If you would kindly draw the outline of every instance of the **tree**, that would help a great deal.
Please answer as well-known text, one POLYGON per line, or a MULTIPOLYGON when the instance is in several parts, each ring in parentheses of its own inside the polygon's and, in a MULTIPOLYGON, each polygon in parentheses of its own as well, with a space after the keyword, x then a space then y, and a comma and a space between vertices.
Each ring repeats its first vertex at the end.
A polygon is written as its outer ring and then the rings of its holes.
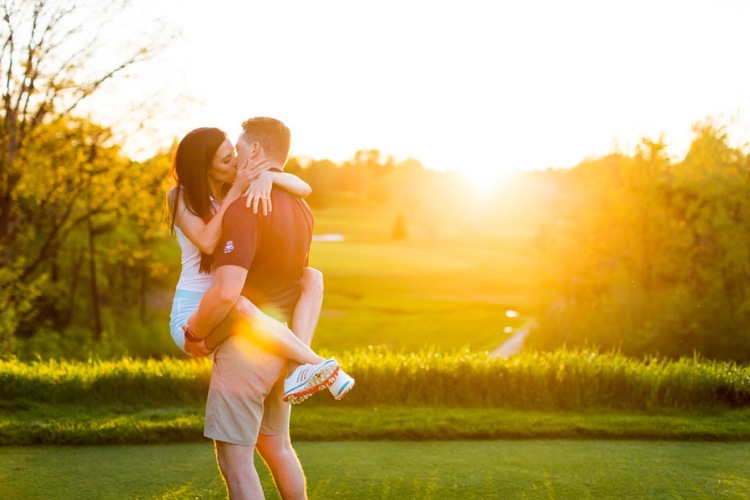
POLYGON ((549 217, 538 240, 550 274, 543 288, 551 293, 540 319, 541 327, 528 339, 532 344, 546 348, 590 342, 604 348, 617 348, 630 355, 660 354, 671 356, 691 355, 695 352, 714 358, 750 359, 750 201, 750 160, 745 153, 728 145, 726 132, 710 124, 695 126, 695 138, 683 162, 670 165, 661 142, 644 141, 632 157, 616 155, 586 162, 571 170, 557 173, 557 196, 550 201, 549 217))
POLYGON ((338 169, 336 164, 329 160, 321 160, 317 161, 313 161, 299 174, 303 179, 311 185, 312 192, 307 201, 313 206, 324 207, 328 204, 329 198, 336 182, 337 172, 338 169))
POLYGON ((91 236, 95 228, 91 219, 111 209, 112 199, 107 199, 108 186, 116 186, 123 171, 105 162, 113 157, 99 154, 111 146, 111 134, 109 130, 93 127, 88 121, 71 118, 76 109, 107 82, 150 55, 158 40, 151 36, 125 48, 112 46, 106 29, 127 5, 121 1, 72 3, 62 0, 4 0, 0 12, 0 86, 2 90, 2 115, 0 119, 0 302, 5 316, 0 328, 0 353, 9 351, 10 336, 33 307, 29 305, 40 292, 43 284, 49 277, 57 251, 76 227, 89 226, 91 236), (100 188, 104 190, 82 205, 79 201, 100 188))
POLYGON ((669 208, 674 218, 680 222, 685 243, 681 254, 685 256, 681 287, 685 302, 689 305, 685 310, 686 321, 689 325, 690 340, 701 352, 710 352, 718 357, 750 357, 750 248, 750 158, 742 151, 729 145, 727 131, 710 120, 693 126, 695 137, 684 160, 675 167, 675 179, 670 193, 669 208))

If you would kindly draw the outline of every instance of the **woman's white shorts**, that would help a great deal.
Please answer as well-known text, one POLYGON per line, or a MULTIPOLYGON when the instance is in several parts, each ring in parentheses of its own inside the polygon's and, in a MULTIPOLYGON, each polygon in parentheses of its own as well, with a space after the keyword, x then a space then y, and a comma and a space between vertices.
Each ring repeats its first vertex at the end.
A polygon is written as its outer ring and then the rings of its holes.
POLYGON ((197 310, 204 293, 204 292, 191 291, 179 289, 176 289, 170 316, 170 333, 176 345, 184 352, 185 350, 185 340, 182 326, 186 324, 190 316, 197 310))

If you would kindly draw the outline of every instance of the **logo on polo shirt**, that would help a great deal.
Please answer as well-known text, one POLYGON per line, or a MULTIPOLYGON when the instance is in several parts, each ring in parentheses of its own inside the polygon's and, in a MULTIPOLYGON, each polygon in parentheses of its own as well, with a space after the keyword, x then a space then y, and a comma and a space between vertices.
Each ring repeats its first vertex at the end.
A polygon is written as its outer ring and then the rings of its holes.
POLYGON ((223 252, 225 254, 231 253, 234 249, 234 245, 232 240, 228 240, 225 245, 223 252))

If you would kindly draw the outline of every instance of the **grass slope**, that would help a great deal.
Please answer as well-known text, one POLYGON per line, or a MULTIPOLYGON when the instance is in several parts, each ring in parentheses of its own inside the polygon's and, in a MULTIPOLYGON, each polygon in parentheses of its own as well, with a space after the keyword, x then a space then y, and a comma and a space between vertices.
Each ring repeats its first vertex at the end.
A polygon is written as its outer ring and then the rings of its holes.
MULTIPOLYGON (((498 441, 403 442, 297 442, 295 446, 307 474, 310 499, 474 499, 497 498, 511 499, 542 498, 570 499, 599 498, 693 498, 750 499, 750 443, 707 443, 620 441, 572 441, 560 440, 498 441)), ((140 446, 5 448, 0 456, 0 497, 10 499, 108 498, 169 499, 186 498, 225 499, 225 492, 216 469, 211 443, 140 446)), ((265 467, 258 464, 267 498, 278 498, 265 467)))
MULTIPOLYGON (((690 413, 654 414, 609 412, 548 412, 469 408, 379 406, 371 408, 351 407, 303 407, 294 409, 291 431, 294 439, 313 441, 352 440, 415 440, 508 439, 570 438, 579 439, 645 439, 702 441, 750 441, 750 410, 736 410, 712 414, 690 413)), ((74 445, 145 443, 173 443, 202 441, 203 411, 200 407, 144 409, 113 407, 90 408, 71 405, 37 405, 18 412, 4 412, 0 418, 0 443, 4 445, 30 445, 51 444, 74 445)))

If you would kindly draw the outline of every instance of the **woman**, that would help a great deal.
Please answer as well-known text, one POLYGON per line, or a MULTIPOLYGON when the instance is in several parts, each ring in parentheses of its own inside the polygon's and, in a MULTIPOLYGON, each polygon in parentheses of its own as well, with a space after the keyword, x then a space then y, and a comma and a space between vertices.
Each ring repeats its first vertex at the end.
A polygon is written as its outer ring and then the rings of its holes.
MULTIPOLYGON (((259 200, 264 211, 270 208, 266 204, 273 184, 298 196, 307 196, 311 191, 309 186, 296 176, 280 172, 270 172, 266 163, 255 165, 237 165, 236 151, 224 132, 216 128, 199 128, 188 133, 179 144, 171 174, 176 186, 167 194, 171 227, 175 231, 182 250, 182 270, 176 289, 170 321, 170 332, 179 349, 194 355, 207 355, 228 336, 227 330, 211 332, 201 345, 186 349, 183 327, 189 318, 197 309, 203 294, 212 283, 212 255, 220 241, 222 218, 228 206, 244 194, 248 195, 248 206, 252 203, 257 212, 259 200)), ((283 324, 264 314, 246 298, 240 297, 231 314, 232 321, 245 323, 232 330, 249 331, 256 342, 279 355, 302 365, 290 377, 301 370, 307 373, 318 373, 316 383, 285 396, 285 400, 298 404, 317 391, 329 386, 335 398, 340 399, 354 386, 354 380, 340 369, 335 361, 322 358, 313 351, 283 324)), ((318 271, 307 268, 302 279, 302 293, 293 313, 292 321, 296 332, 304 338, 310 339, 317 323, 322 302, 322 276, 318 271)))

